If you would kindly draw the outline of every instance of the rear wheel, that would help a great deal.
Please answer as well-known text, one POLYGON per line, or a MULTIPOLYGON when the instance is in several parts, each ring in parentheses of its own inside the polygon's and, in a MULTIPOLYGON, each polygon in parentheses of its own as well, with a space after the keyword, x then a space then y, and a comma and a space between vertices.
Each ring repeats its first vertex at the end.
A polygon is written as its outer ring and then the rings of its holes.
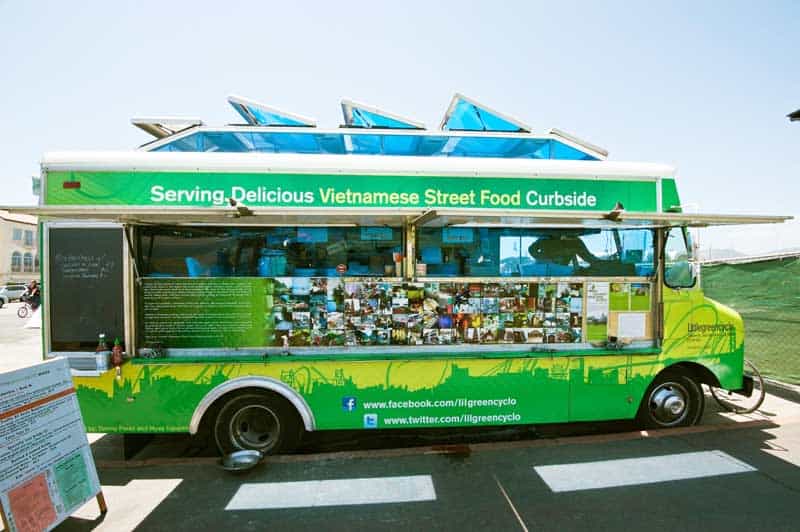
POLYGON ((255 392, 247 392, 232 397, 223 404, 215 420, 214 435, 217 446, 221 454, 243 449, 260 451, 264 454, 273 454, 292 450, 299 442, 301 431, 299 416, 289 402, 274 394, 255 392))
POLYGON ((700 386, 694 379, 683 373, 673 370, 667 370, 658 375, 649 387, 642 401, 636 418, 644 428, 665 428, 694 425, 701 419, 704 408, 704 395, 700 386))
POLYGON ((27 304, 23 304, 17 309, 17 314, 19 318, 24 318, 28 316, 29 312, 29 307, 27 304))

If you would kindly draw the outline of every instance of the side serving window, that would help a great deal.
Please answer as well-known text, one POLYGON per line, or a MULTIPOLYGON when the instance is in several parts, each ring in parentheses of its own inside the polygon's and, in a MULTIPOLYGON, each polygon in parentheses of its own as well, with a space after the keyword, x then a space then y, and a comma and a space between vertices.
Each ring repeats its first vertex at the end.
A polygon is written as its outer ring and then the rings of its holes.
POLYGON ((693 266, 690 261, 691 259, 691 242, 689 233, 686 228, 678 227, 673 227, 666 235, 664 252, 665 270, 665 281, 666 285, 672 288, 688 288, 694 286, 696 281, 693 266))
POLYGON ((283 277, 338 276, 345 272, 352 276, 399 276, 395 256, 401 254, 402 244, 401 228, 377 227, 175 227, 142 227, 139 242, 143 275, 150 277, 283 277))
POLYGON ((528 229, 443 227, 445 228, 421 228, 417 234, 417 262, 425 265, 427 276, 525 277, 530 276, 637 276, 648 277, 653 275, 653 231, 649 229, 584 229, 532 228, 528 229))

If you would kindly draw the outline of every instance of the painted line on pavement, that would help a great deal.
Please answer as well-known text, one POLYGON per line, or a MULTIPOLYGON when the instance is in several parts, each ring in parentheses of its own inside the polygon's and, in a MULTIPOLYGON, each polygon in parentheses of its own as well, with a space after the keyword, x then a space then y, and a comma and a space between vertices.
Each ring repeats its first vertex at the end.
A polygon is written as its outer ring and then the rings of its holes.
POLYGON ((648 484, 742 473, 755 472, 755 468, 719 450, 710 451, 683 453, 649 457, 598 461, 593 462, 539 466, 533 468, 553 492, 564 492, 648 484))
POLYGON ((431 475, 363 478, 291 482, 253 483, 242 484, 226 506, 224 510, 253 510, 374 504, 410 502, 436 501, 436 494, 431 475))

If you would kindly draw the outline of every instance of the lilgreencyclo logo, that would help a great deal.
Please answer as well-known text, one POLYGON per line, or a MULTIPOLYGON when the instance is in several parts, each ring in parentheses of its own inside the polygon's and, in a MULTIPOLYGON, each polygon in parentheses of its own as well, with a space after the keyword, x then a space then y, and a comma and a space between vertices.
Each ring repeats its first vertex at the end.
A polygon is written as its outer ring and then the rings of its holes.
POLYGON ((735 329, 732 324, 702 324, 688 323, 688 333, 691 335, 697 334, 702 335, 717 333, 732 333, 735 329))

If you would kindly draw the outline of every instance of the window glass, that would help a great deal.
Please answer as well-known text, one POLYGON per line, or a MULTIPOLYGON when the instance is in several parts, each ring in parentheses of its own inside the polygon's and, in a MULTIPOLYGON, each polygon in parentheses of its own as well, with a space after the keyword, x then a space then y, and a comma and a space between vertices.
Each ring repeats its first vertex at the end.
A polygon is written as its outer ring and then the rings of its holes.
POLYGON ((653 261, 653 230, 547 229, 446 228, 421 228, 418 233, 417 250, 417 262, 424 264, 427 276, 499 276, 503 277, 524 276, 652 276, 654 272, 653 261))
POLYGON ((39 272, 40 265, 38 256, 37 254, 34 258, 34 270, 35 272, 39 272))
POLYGON ((33 258, 32 254, 28 253, 24 254, 23 262, 24 272, 33 272, 33 258))
POLYGON ((32 246, 34 240, 33 235, 33 231, 28 230, 24 230, 24 245, 28 246, 32 246))
POLYGON ((13 252, 11 259, 11 272, 20 272, 22 263, 22 255, 18 252, 13 252))
POLYGON ((693 286, 695 282, 694 270, 690 262, 691 258, 691 243, 688 232, 685 228, 675 227, 668 232, 666 238, 664 255, 665 265, 665 283, 669 286, 675 288, 687 288, 693 286))
POLYGON ((441 227, 439 228, 421 228, 418 233, 417 248, 417 262, 425 265, 426 275, 431 276, 442 277, 455 276, 507 276, 516 275, 519 259, 519 232, 515 229, 441 227))
POLYGON ((14 228, 13 231, 13 240, 18 241, 22 240, 22 230, 20 229, 14 228))
POLYGON ((346 275, 351 276, 398 276, 402 245, 401 229, 381 226, 377 227, 287 227, 265 228, 162 227, 142 229, 139 240, 140 252, 144 274, 151 276, 186 276, 190 277, 219 276, 305 277, 346 275))

